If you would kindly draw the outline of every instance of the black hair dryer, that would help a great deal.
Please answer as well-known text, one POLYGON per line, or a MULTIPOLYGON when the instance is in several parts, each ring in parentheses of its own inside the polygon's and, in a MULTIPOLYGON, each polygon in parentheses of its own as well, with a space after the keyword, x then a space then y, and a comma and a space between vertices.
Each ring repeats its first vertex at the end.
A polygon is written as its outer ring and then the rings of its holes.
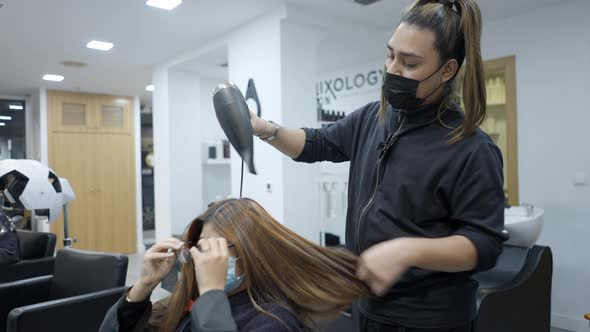
POLYGON ((237 86, 233 82, 225 81, 217 86, 214 90, 213 95, 213 101, 214 107, 218 121, 229 141, 247 165, 250 173, 256 174, 253 157, 253 131, 250 119, 249 110, 243 95, 237 86))

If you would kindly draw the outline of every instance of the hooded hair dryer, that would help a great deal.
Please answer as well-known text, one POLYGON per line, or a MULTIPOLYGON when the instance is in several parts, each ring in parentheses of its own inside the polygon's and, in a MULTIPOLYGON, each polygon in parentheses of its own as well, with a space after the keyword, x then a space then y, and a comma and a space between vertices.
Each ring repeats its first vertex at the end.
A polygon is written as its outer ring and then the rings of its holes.
POLYGON ((237 86, 233 82, 225 81, 217 86, 214 90, 213 95, 213 101, 214 107, 218 121, 229 141, 239 154, 248 167, 250 173, 256 174, 253 158, 253 131, 250 119, 249 110, 243 95, 237 86))

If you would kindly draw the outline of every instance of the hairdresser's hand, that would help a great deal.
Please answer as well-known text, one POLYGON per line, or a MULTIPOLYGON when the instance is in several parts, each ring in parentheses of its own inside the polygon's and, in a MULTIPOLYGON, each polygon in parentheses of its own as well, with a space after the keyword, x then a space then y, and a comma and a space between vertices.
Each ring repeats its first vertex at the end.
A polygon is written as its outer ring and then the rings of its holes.
POLYGON ((144 256, 140 277, 137 283, 133 286, 128 295, 129 299, 134 302, 139 302, 149 297, 152 291, 163 278, 170 272, 176 261, 176 256, 174 251, 179 249, 184 243, 175 238, 169 238, 156 244, 147 250, 144 256))
POLYGON ((383 295, 400 279, 404 272, 413 265, 413 259, 406 247, 402 238, 380 243, 371 247, 362 253, 359 262, 359 266, 357 271, 357 275, 361 280, 365 281, 374 293, 379 296, 383 295))
POLYGON ((264 137, 269 136, 273 133, 267 133, 268 130, 272 130, 271 126, 268 126, 267 121, 257 116, 254 112, 250 111, 250 118, 253 130, 253 134, 256 136, 260 136, 264 137))
POLYGON ((225 238, 209 238, 198 241, 197 247, 192 247, 190 251, 194 264, 199 293, 201 295, 211 290, 224 290, 225 286, 228 267, 228 245, 225 238))

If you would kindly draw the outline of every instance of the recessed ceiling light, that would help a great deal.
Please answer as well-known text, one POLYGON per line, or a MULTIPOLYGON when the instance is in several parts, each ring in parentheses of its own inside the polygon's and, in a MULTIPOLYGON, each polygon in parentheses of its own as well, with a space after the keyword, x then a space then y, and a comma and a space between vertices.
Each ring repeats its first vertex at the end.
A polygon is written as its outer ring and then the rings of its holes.
POLYGON ((93 49, 99 50, 106 51, 110 50, 114 45, 113 44, 109 42, 103 42, 94 40, 88 43, 87 43, 86 47, 93 49))
POLYGON ((64 67, 77 68, 81 68, 87 66, 87 64, 83 62, 77 61, 68 60, 66 61, 62 61, 61 63, 64 67))
POLYGON ((12 110, 23 110, 23 106, 21 105, 9 105, 9 109, 12 110))
POLYGON ((155 88, 153 84, 151 85, 149 85, 145 87, 145 90, 152 92, 156 89, 155 88))
POLYGON ((6 124, 2 122, 0 122, 0 126, 5 126, 6 124))
POLYGON ((0 120, 5 120, 7 121, 12 120, 12 117, 8 116, 0 116, 0 120))
POLYGON ((163 9, 168 10, 172 10, 182 3, 182 0, 147 0, 146 5, 163 9))
POLYGON ((64 80, 64 76, 51 74, 47 74, 43 76, 43 78, 44 80, 60 82, 64 80))

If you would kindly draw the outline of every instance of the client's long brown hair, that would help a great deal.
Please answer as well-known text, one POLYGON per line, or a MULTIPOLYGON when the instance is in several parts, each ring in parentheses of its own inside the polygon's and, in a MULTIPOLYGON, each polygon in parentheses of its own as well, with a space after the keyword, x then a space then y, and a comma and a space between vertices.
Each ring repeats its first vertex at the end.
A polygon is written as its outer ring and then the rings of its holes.
MULTIPOLYGON (((275 317, 258 306, 262 303, 276 303, 292 311, 300 321, 308 327, 312 327, 317 319, 334 317, 357 297, 371 295, 368 287, 356 277, 357 256, 343 249, 321 247, 303 238, 279 223, 263 208, 256 202, 249 198, 224 200, 213 205, 203 214, 192 221, 184 235, 184 241, 198 241, 205 223, 211 223, 214 229, 231 243, 235 245, 245 275, 244 282, 249 296, 255 308, 260 312, 275 317)), ((166 318, 162 327, 162 331, 174 331, 184 315, 188 303, 199 296, 193 264, 185 264, 182 270, 182 276, 171 297, 166 318)))

